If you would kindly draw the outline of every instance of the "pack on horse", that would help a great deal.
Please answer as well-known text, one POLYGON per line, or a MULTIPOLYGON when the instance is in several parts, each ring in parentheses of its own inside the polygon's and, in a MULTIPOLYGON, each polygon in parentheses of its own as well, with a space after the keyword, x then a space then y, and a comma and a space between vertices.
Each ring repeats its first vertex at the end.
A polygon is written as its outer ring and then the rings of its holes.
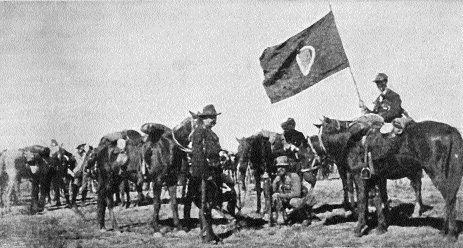
MULTIPOLYGON (((367 193, 373 188, 379 189, 380 194, 375 197, 375 204, 377 209, 378 221, 377 232, 382 233, 388 229, 385 216, 381 206, 387 198, 386 192, 386 180, 407 177, 416 180, 422 169, 426 172, 442 195, 445 201, 446 211, 444 217, 444 223, 442 232, 449 240, 455 240, 458 230, 456 222, 456 197, 463 174, 463 140, 457 129, 446 124, 433 121, 414 122, 405 127, 402 134, 393 139, 383 140, 381 144, 388 144, 388 149, 383 150, 385 146, 372 146, 367 150, 374 155, 366 157, 362 140, 345 138, 350 136, 348 126, 325 117, 320 130, 322 140, 329 152, 330 146, 343 144, 348 170, 352 173, 354 180, 358 187, 358 223, 354 233, 361 237, 363 229, 366 225, 367 193), (362 179, 362 170, 370 165, 374 172, 369 179, 362 179)), ((414 190, 422 190, 416 186, 414 190)))
POLYGON ((32 198, 31 205, 31 212, 32 214, 42 210, 45 203, 45 198, 50 187, 50 169, 52 162, 49 156, 50 149, 42 146, 34 145, 36 146, 27 147, 23 149, 6 150, 0 157, 0 179, 4 182, 0 182, 0 194, 5 211, 10 212, 12 204, 11 201, 12 197, 16 205, 20 197, 19 182, 22 178, 30 179, 32 186, 32 190, 31 194, 32 198))

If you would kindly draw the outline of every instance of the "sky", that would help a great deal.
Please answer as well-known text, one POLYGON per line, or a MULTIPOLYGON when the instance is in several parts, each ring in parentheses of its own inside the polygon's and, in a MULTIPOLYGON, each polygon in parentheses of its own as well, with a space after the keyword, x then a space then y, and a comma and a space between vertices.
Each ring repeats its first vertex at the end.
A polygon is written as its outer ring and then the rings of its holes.
POLYGON ((296 119, 296 128, 307 136, 316 134, 317 130, 313 125, 323 116, 346 120, 352 119, 360 115, 355 87, 356 82, 362 99, 370 106, 379 93, 372 81, 379 71, 389 75, 389 86, 401 95, 404 107, 416 121, 431 120, 447 123, 461 129, 463 125, 462 108, 463 48, 463 3, 456 1, 331 1, 331 8, 351 67, 333 75, 295 96, 271 105, 262 85, 263 75, 258 59, 266 47, 277 45, 311 25, 331 10, 328 1, 174 1, 145 2, 0 2, 0 104, 2 112, 0 119, 0 148, 18 148, 35 144, 48 145, 54 138, 70 151, 83 142, 94 146, 104 134, 125 129, 139 130, 144 123, 154 122, 173 127, 189 116, 189 111, 195 112, 212 103, 221 114, 213 130, 218 134, 223 148, 236 151, 238 138, 251 135, 262 129, 281 132, 280 123, 290 117, 296 119))

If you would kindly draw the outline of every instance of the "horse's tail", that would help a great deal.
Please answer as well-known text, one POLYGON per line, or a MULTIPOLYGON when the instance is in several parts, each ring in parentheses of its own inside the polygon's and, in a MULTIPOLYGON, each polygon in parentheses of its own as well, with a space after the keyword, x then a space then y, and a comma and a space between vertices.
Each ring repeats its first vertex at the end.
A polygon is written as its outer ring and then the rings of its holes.
POLYGON ((463 173, 463 139, 459 131, 455 128, 454 128, 453 132, 450 132, 449 147, 446 162, 445 160, 444 171, 445 175, 447 178, 452 174, 456 173, 461 174, 463 173))
POLYGON ((3 178, 3 173, 6 172, 6 167, 5 158, 6 152, 3 152, 0 156, 0 185, 3 178))

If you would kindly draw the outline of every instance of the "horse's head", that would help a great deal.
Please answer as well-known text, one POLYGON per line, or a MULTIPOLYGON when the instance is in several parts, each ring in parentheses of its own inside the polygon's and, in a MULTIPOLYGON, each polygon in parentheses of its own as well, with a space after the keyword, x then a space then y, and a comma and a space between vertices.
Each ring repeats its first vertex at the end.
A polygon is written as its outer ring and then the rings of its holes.
POLYGON ((198 127, 202 124, 202 120, 198 117, 198 115, 193 113, 190 111, 191 116, 190 116, 186 118, 179 124, 172 129, 172 131, 173 135, 172 135, 175 142, 180 148, 180 149, 185 151, 186 152, 190 152, 192 151, 188 148, 187 148, 191 140, 191 136, 194 131, 198 127))
POLYGON ((242 138, 240 139, 236 138, 236 139, 238 142, 238 147, 236 156, 238 157, 239 161, 239 163, 245 163, 249 162, 251 149, 251 142, 250 138, 242 138))
POLYGON ((331 156, 340 156, 339 151, 341 151, 351 137, 352 136, 348 129, 353 121, 347 121, 332 119, 327 117, 323 117, 320 124, 315 124, 319 129, 319 133, 316 140, 312 138, 314 137, 309 137, 315 146, 313 147, 317 150, 317 145, 325 154, 325 152, 331 156), (315 141, 318 141, 318 145, 315 141))

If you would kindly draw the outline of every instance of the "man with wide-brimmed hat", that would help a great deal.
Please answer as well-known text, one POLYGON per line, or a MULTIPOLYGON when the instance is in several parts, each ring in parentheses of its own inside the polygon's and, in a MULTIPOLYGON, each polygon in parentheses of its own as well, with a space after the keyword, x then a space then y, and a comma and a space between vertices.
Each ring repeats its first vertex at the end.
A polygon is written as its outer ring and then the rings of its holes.
POLYGON ((277 175, 272 184, 273 193, 272 197, 278 215, 278 211, 284 211, 289 208, 289 213, 293 213, 294 209, 301 210, 305 215, 303 224, 307 225, 310 224, 310 207, 314 205, 315 201, 312 195, 308 195, 308 189, 302 185, 301 179, 297 173, 293 172, 288 172, 287 168, 289 167, 290 163, 287 156, 281 156, 276 158, 277 175))
MULTIPOLYGON (((220 165, 220 154, 221 148, 218 136, 212 131, 212 127, 216 126, 217 116, 221 114, 216 111, 214 105, 210 104, 204 107, 202 112, 194 114, 193 118, 198 118, 199 126, 195 129, 191 135, 192 148, 191 159, 191 176, 187 198, 190 199, 200 197, 194 192, 201 192, 201 203, 200 216, 201 230, 200 234, 203 242, 217 242, 221 239, 213 232, 212 225, 212 209, 214 201, 210 196, 216 196, 215 192, 208 192, 212 190, 211 185, 216 185, 217 176, 215 172, 220 165)), ((189 220, 191 202, 190 204, 185 204, 184 212, 185 220, 189 220)), ((217 186, 216 189, 221 190, 217 186)))

